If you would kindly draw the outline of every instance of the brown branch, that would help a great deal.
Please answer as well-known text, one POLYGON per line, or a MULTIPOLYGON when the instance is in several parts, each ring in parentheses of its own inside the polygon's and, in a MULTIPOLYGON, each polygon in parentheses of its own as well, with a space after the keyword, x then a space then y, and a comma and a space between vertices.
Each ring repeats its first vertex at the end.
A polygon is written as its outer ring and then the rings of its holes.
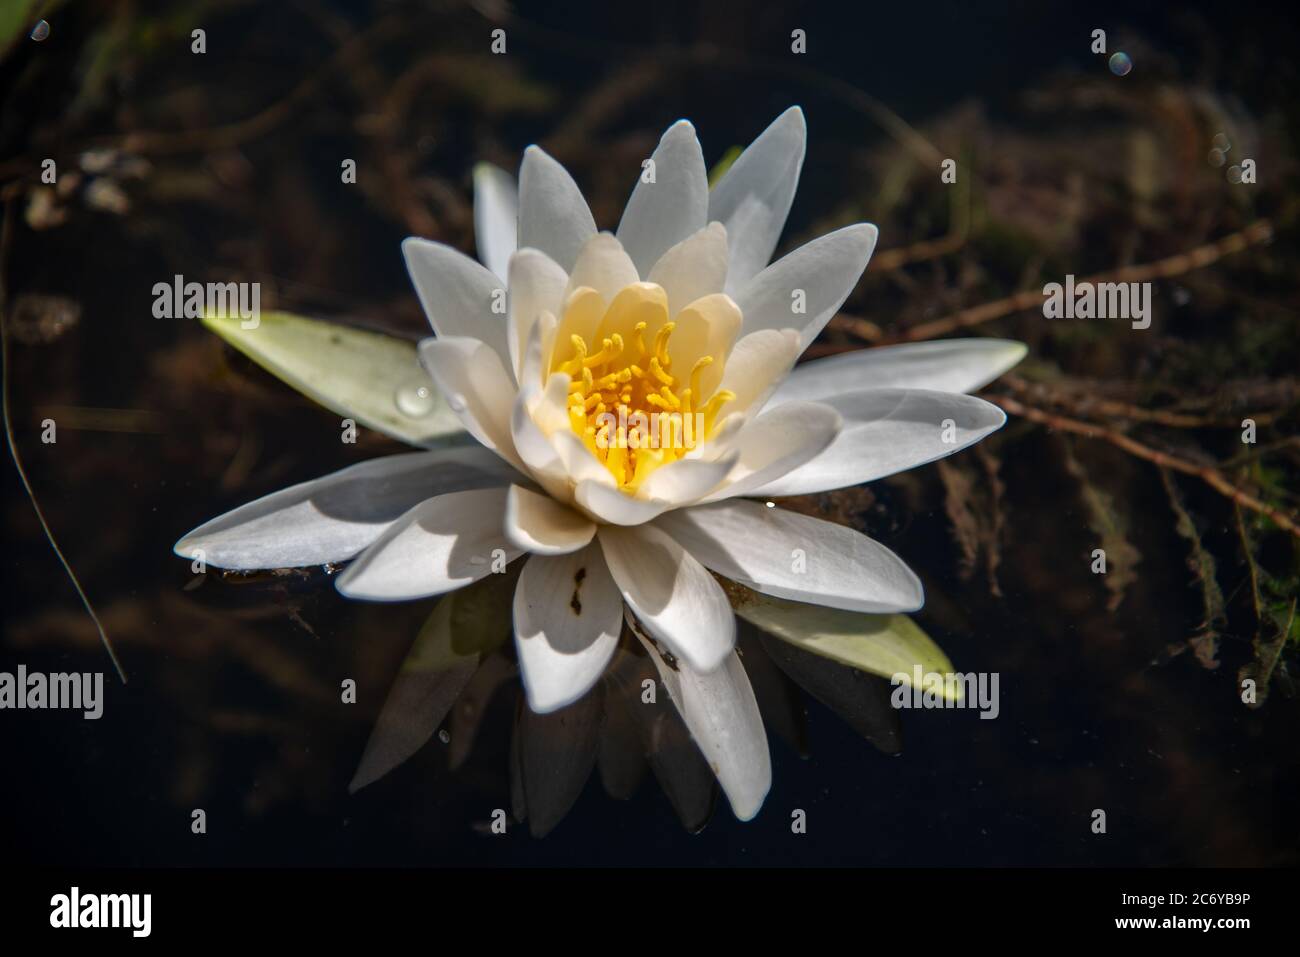
MULTIPOLYGON (((1273 227, 1268 219, 1261 219, 1238 231, 1213 242, 1155 262, 1119 268, 1096 274, 1079 281, 1095 284, 1106 282, 1141 282, 1176 276, 1213 264, 1222 258, 1271 239, 1273 227)), ((1007 297, 957 312, 945 317, 921 324, 894 336, 885 338, 882 343, 926 340, 1042 305, 1043 297, 1040 290, 1026 290, 1007 297)))
POLYGON ((989 400, 999 405, 1007 412, 1046 426, 1091 438, 1102 439, 1137 457, 1159 466, 1197 477, 1226 497, 1246 508, 1266 516, 1279 527, 1300 538, 1300 524, 1293 518, 1236 486, 1216 469, 1195 464, 1143 444, 1128 436, 1102 426, 1060 416, 1022 403, 1008 396, 989 396, 989 400))
MULTIPOLYGON (((1008 386, 1021 396, 1059 406, 1077 416, 1107 416, 1160 425, 1173 428, 1241 428, 1241 418, 1229 419, 1205 415, 1197 415, 1160 409, 1147 409, 1119 400, 1086 397, 1081 399, 1067 394, 1045 383, 1032 382, 1014 374, 1005 374, 998 381, 1008 386)), ((1252 416, 1258 425, 1273 421, 1280 413, 1268 412, 1252 416)))

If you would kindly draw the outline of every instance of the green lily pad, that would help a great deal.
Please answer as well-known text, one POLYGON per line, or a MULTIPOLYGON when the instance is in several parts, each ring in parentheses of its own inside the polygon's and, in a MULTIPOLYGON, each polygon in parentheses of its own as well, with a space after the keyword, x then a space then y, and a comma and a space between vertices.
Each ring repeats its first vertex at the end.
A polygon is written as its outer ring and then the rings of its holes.
MULTIPOLYGON (((733 600, 737 614, 769 634, 803 649, 868 673, 888 678, 900 675, 903 683, 916 685, 914 668, 920 665, 923 685, 934 681, 927 676, 934 674, 942 679, 953 672, 953 665, 935 642, 907 616, 902 614, 884 615, 846 611, 790 601, 746 590, 733 600)), ((961 682, 938 681, 944 697, 956 701, 962 697, 961 682)))
POLYGON ((392 336, 283 312, 268 312, 250 329, 240 317, 203 317, 204 325, 269 372, 328 409, 363 426, 419 447, 432 447, 464 440, 466 432, 432 381, 419 364, 414 343, 392 336))

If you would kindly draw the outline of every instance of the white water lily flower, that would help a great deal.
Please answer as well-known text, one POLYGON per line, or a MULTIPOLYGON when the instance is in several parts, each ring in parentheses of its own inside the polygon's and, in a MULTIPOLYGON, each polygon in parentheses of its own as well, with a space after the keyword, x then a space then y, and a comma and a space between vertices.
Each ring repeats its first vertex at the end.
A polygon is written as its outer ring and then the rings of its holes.
POLYGON ((895 553, 855 530, 749 500, 830 490, 876 479, 955 453, 1003 425, 1000 408, 968 395, 1019 361, 1023 346, 996 340, 946 341, 863 351, 793 366, 856 285, 876 244, 876 227, 849 225, 770 263, 796 188, 805 148, 804 114, 796 107, 779 116, 710 190, 700 145, 691 124, 680 120, 667 130, 632 193, 616 233, 599 232, 579 189, 564 168, 535 145, 524 153, 517 190, 507 173, 486 166, 476 172, 475 220, 482 266, 446 245, 412 237, 402 244, 409 271, 436 336, 420 343, 421 362, 477 444, 376 459, 273 494, 200 526, 175 546, 187 558, 200 548, 211 565, 244 569, 354 561, 336 581, 342 594, 363 600, 404 600, 444 594, 523 558, 513 609, 517 652, 529 705, 540 713, 571 705, 593 686, 612 657, 627 613, 740 819, 755 815, 770 785, 770 757, 755 699, 736 652, 733 610, 716 574, 768 595, 869 614, 914 611, 923 605, 922 584, 895 553))

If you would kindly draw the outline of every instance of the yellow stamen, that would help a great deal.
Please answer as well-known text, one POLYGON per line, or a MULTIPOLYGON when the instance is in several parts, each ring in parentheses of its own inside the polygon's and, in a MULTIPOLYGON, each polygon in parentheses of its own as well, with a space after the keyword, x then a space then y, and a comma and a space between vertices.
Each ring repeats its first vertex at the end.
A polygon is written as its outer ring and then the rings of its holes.
POLYGON ((735 395, 725 390, 715 392, 707 403, 701 403, 704 371, 723 359, 721 355, 696 356, 688 374, 684 365, 678 374, 673 374, 673 336, 676 324, 668 318, 663 290, 648 283, 637 283, 620 292, 601 318, 592 295, 572 296, 559 323, 561 342, 567 337, 570 346, 563 357, 558 347, 548 362, 550 375, 559 372, 570 376, 565 409, 570 427, 597 459, 603 463, 621 489, 632 495, 656 469, 678 460, 707 437, 721 409, 735 395), (657 329, 651 348, 647 348, 646 331, 652 324, 657 329))

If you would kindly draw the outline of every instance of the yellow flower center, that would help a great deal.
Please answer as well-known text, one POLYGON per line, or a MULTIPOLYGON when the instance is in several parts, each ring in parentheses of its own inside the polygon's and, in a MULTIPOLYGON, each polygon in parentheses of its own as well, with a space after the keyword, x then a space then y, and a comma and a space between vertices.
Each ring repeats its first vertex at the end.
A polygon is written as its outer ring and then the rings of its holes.
POLYGON ((708 296, 682 309, 674 321, 669 320, 667 298, 661 286, 638 282, 622 290, 606 308, 603 297, 590 288, 578 288, 568 298, 557 331, 548 372, 569 375, 568 424, 626 492, 633 493, 657 467, 679 460, 712 434, 720 409, 736 395, 718 388, 727 352, 739 325, 739 312, 726 296, 708 296))

